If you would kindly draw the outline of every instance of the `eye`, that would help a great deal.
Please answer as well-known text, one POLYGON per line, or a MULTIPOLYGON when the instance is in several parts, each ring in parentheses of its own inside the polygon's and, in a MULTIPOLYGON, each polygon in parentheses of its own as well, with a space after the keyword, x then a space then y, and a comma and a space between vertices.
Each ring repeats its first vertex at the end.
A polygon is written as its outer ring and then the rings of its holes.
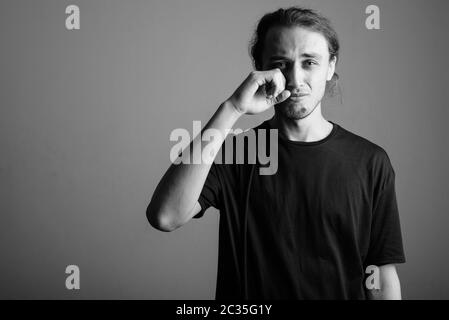
POLYGON ((310 67, 318 64, 316 61, 312 60, 305 60, 304 63, 305 66, 310 67))
POLYGON ((278 62, 273 62, 272 65, 273 68, 277 68, 282 69, 286 67, 286 63, 282 61, 276 61, 278 62))

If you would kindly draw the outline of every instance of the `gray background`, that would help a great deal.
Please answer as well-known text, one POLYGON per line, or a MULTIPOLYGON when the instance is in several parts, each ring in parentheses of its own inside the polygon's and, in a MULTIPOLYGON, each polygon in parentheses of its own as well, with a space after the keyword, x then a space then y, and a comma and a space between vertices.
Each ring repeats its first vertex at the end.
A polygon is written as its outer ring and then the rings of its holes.
MULTIPOLYGON (((180 299, 210 299, 214 297, 216 276, 218 235, 218 211, 211 209, 202 219, 193 221, 172 233, 163 233, 149 227, 145 215, 146 207, 158 181, 169 165, 170 133, 174 128, 185 128, 192 132, 192 120, 207 121, 221 102, 227 98, 251 70, 247 44, 257 21, 264 13, 293 4, 306 4, 322 12, 332 20, 341 40, 341 57, 337 69, 341 77, 342 99, 334 98, 323 105, 324 116, 386 148, 396 172, 396 185, 407 263, 398 267, 404 299, 449 298, 448 212, 449 208, 448 186, 447 99, 448 1, 386 1, 381 0, 275 1, 248 0, 238 1, 137 1, 33 1, 1 0, 0 5, 0 104, 0 298, 114 299, 119 298, 180 299), (65 287, 65 266, 77 264, 81 271, 81 291, 68 291, 65 287), (65 7, 77 3, 81 12, 81 31, 65 30, 65 7), (365 25, 365 7, 373 3, 380 7, 381 30, 366 30, 365 25)), ((256 117, 247 116, 236 125, 241 128, 252 126, 271 116, 271 111, 256 117)))

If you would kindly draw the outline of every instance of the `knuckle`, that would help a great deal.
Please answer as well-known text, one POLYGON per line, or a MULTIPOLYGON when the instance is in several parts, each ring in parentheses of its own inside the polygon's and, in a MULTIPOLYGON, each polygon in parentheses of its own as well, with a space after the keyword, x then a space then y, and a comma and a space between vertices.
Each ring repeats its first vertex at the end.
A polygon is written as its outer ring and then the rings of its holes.
POLYGON ((251 79, 255 79, 257 76, 257 71, 251 71, 249 75, 250 80, 251 79))
POLYGON ((278 69, 280 71, 278 71, 274 74, 274 78, 277 82, 282 83, 284 79, 284 77, 281 71, 278 69))

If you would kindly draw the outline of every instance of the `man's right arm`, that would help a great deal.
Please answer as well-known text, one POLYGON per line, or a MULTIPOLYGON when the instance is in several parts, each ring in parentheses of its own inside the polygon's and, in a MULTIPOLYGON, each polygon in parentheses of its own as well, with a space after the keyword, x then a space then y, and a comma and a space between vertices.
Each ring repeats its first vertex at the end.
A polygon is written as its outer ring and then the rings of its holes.
POLYGON ((148 220, 153 227, 162 231, 172 231, 183 225, 201 210, 198 200, 215 156, 221 147, 227 134, 242 114, 256 114, 264 111, 270 107, 287 99, 291 95, 285 88, 285 79, 279 69, 264 71, 252 72, 237 89, 229 99, 223 102, 199 135, 195 137, 186 150, 203 150, 205 142, 209 150, 214 150, 213 155, 204 155, 200 164, 193 164, 191 152, 182 152, 180 163, 171 165, 157 186, 146 212, 148 220), (203 142, 202 135, 208 129, 218 130, 221 134, 215 135, 212 141, 203 142), (271 86, 270 92, 265 92, 259 88, 267 84, 271 86), (204 161, 204 156, 212 156, 211 161, 204 161), (185 157, 190 157, 189 161, 183 161, 185 157))
MULTIPOLYGON (((156 188, 150 203, 147 209, 147 218, 152 226, 162 231, 171 231, 181 226, 187 222, 201 210, 198 200, 208 174, 211 167, 212 161, 202 161, 201 164, 183 164, 186 163, 192 163, 192 152, 183 152, 181 158, 190 157, 190 161, 183 161, 179 164, 172 164, 167 171, 156 188)), ((224 101, 201 132, 202 133, 197 135, 186 150, 196 150, 195 147, 202 151, 205 143, 201 138, 204 131, 208 129, 214 129, 219 131, 222 135, 217 135, 208 142, 208 150, 215 150, 214 155, 217 154, 227 134, 242 114, 228 101, 224 101)))

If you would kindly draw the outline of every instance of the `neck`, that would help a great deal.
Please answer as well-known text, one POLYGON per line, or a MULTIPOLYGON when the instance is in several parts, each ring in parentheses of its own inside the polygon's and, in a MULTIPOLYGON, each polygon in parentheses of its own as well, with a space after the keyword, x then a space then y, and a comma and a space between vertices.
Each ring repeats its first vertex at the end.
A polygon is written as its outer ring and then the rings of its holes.
POLYGON ((331 123, 324 118, 321 112, 321 104, 316 107, 316 109, 306 117, 298 120, 288 118, 279 112, 275 112, 274 116, 270 121, 270 125, 274 128, 278 128, 279 134, 289 140, 293 141, 312 142, 321 140, 328 136, 332 130, 333 126, 331 123))

